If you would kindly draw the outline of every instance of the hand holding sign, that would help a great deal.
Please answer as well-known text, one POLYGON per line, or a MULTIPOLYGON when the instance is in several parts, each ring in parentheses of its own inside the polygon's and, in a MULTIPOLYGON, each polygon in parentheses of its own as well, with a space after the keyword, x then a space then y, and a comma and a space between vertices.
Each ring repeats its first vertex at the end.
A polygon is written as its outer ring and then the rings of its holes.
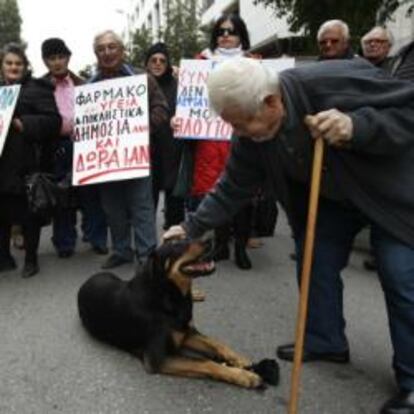
POLYGON ((15 130, 19 133, 23 132, 24 128, 22 121, 18 118, 14 118, 12 122, 12 124, 15 130))

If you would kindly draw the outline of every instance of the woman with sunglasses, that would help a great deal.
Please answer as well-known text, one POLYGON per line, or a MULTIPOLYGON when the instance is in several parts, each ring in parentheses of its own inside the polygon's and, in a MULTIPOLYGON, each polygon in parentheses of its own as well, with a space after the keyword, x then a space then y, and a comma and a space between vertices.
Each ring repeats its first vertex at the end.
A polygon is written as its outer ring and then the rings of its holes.
MULTIPOLYGON (((229 154, 230 142, 222 141, 201 140, 193 143, 193 158, 194 164, 192 186, 190 192, 189 210, 194 211, 202 199, 215 185, 223 170, 229 154)), ((245 56, 253 56, 247 52, 250 47, 249 35, 244 21, 237 14, 222 15, 216 22, 211 33, 209 48, 200 53, 197 57, 201 59, 214 59, 220 61, 245 56)), ((230 255, 229 242, 232 228, 234 233, 235 263, 241 269, 248 270, 252 266, 246 251, 246 246, 251 230, 251 206, 247 206, 235 218, 232 224, 224 226, 215 230, 216 253, 215 257, 216 261, 229 259, 230 255)))
MULTIPOLYGON (((183 144, 181 140, 174 139, 172 130, 169 123, 162 126, 156 136, 151 142, 151 169, 155 210, 157 208, 160 191, 164 191, 164 223, 163 227, 166 229, 173 225, 181 223, 184 219, 184 198, 175 196, 173 190, 176 183, 183 144)), ((154 76, 167 101, 169 109, 169 120, 173 117, 175 111, 177 94, 177 80, 173 73, 173 68, 171 64, 169 52, 166 45, 162 42, 158 42, 150 47, 146 54, 145 65, 148 72, 154 76)))
POLYGON ((32 78, 29 68, 29 63, 22 47, 14 44, 9 44, 4 47, 1 59, 1 73, 2 81, 0 86, 18 84, 22 86, 0 160, 0 273, 16 269, 16 263, 10 252, 11 229, 13 224, 22 224, 23 228, 25 255, 25 262, 21 277, 30 277, 39 272, 37 253, 42 222, 35 217, 29 214, 25 189, 25 177, 31 173, 48 169, 51 161, 48 156, 51 148, 51 139, 59 134, 61 119, 56 106, 53 93, 53 86, 46 80, 32 78))

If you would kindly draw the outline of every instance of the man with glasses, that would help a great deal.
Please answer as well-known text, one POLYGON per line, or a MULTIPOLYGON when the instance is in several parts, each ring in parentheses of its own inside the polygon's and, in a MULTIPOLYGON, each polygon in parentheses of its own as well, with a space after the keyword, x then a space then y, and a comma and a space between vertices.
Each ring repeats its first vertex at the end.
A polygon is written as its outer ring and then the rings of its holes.
POLYGON ((317 41, 320 53, 319 60, 334 59, 353 59, 354 54, 350 45, 350 34, 348 25, 341 20, 328 20, 321 25, 317 34, 317 41))
POLYGON ((388 69, 390 64, 391 58, 387 57, 393 44, 393 37, 391 32, 387 29, 383 27, 376 26, 363 36, 361 40, 361 44, 363 56, 366 59, 376 66, 384 69, 388 69))

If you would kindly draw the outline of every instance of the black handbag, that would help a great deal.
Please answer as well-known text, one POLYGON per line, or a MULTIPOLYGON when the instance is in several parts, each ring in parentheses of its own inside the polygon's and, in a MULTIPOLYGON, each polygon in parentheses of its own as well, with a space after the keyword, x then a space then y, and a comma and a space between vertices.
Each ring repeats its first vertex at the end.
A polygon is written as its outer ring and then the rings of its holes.
POLYGON ((46 220, 50 219, 58 203, 59 193, 59 187, 55 180, 53 175, 51 174, 40 172, 35 172, 27 176, 25 180, 27 201, 28 205, 29 213, 41 219, 46 220))

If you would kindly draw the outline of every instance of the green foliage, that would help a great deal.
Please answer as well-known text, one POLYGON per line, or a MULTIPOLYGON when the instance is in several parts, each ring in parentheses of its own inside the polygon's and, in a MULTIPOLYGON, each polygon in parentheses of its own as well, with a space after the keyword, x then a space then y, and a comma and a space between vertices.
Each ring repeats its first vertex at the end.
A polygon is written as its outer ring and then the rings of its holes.
POLYGON ((291 31, 296 33, 303 30, 305 34, 315 38, 319 26, 325 21, 331 19, 341 19, 348 23, 353 35, 359 36, 365 33, 376 24, 383 24, 390 19, 393 13, 400 5, 407 4, 411 5, 408 12, 412 12, 414 5, 414 0, 320 0, 316 1, 312 0, 254 0, 255 5, 260 3, 267 7, 273 8, 277 17, 286 17, 291 31))
POLYGON ((161 37, 168 46, 171 56, 172 61, 177 65, 181 58, 192 58, 204 48, 207 44, 205 35, 200 29, 200 10, 198 9, 196 0, 175 0, 166 2, 166 25, 161 37))
POLYGON ((144 67, 145 62, 145 58, 146 52, 153 43, 152 36, 150 30, 146 29, 147 28, 143 28, 134 32, 132 36, 131 43, 132 43, 131 48, 131 55, 129 59, 133 66, 138 67, 144 67))
MULTIPOLYGON (((200 12, 197 6, 197 0, 172 0, 165 3, 165 25, 156 38, 165 42, 169 49, 172 63, 177 65, 180 59, 185 57, 191 58, 207 46, 205 33, 200 28, 200 12)), ((146 52, 156 39, 153 39, 150 30, 143 28, 134 33, 132 39, 132 51, 131 62, 137 66, 143 66, 146 52)))
POLYGON ((88 64, 78 71, 78 75, 82 78, 86 80, 91 78, 93 74, 94 70, 94 69, 93 65, 89 64, 88 64))
POLYGON ((10 42, 21 43, 21 25, 22 21, 20 15, 17 3, 17 0, 0 0, 0 48, 3 48, 3 46, 10 42))

